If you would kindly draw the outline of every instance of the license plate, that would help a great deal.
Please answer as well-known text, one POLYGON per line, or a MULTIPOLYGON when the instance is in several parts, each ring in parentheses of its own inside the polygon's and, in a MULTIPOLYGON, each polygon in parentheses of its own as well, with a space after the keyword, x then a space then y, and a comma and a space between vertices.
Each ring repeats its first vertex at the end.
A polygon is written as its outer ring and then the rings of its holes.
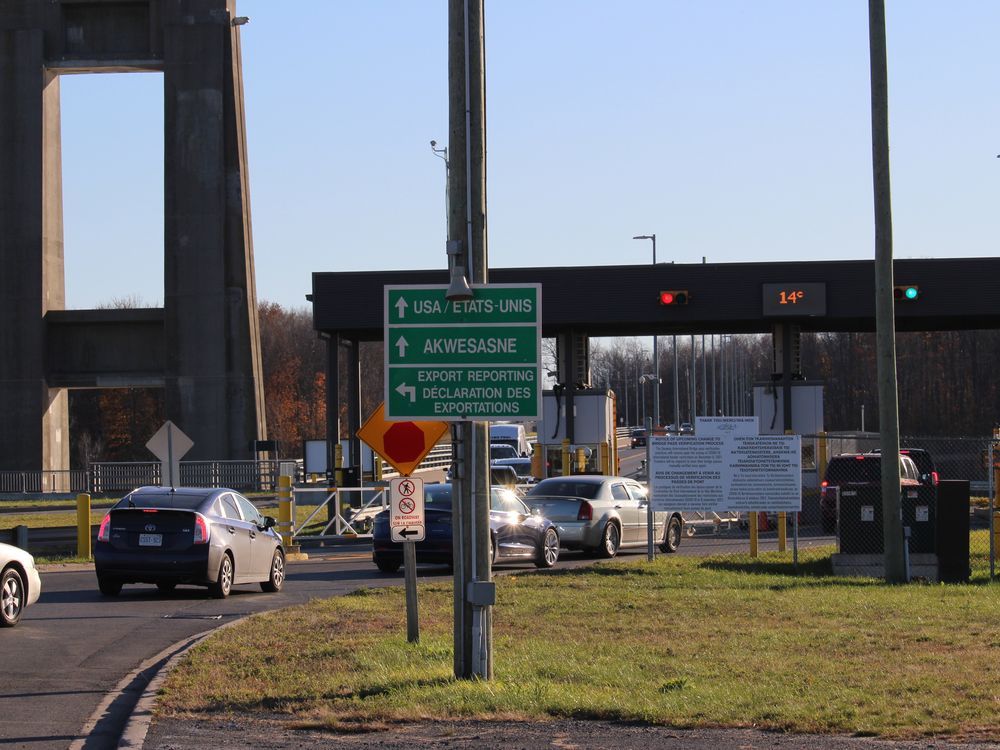
POLYGON ((162 546, 162 534, 152 534, 144 533, 139 535, 139 546, 162 546))

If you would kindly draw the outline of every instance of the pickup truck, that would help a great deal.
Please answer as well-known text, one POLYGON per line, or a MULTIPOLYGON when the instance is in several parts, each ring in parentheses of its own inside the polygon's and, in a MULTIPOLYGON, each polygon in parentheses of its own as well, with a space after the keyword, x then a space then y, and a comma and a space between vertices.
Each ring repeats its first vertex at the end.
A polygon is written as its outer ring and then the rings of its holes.
MULTIPOLYGON (((603 557, 614 557, 620 548, 645 546, 647 542, 647 517, 649 506, 646 490, 639 482, 625 477, 594 475, 576 475, 543 479, 522 498, 531 509, 556 524, 562 547, 593 552, 603 557)), ((675 552, 680 544, 683 522, 680 512, 664 511, 654 513, 654 538, 662 552, 675 552)))

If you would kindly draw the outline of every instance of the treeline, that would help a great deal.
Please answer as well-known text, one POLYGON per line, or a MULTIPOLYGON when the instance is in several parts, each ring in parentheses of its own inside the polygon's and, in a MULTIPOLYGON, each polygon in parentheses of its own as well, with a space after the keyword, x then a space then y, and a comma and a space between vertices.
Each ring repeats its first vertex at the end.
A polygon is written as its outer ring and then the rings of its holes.
MULTIPOLYGON (((897 357, 900 429, 904 435, 949 436, 988 434, 1000 418, 1000 385, 993 368, 1000 359, 1000 330, 897 334, 897 357)), ((326 343, 315 334, 309 309, 290 309, 264 301, 258 306, 268 438, 278 441, 280 457, 300 457, 302 440, 326 438, 326 343)), ((752 414, 752 384, 768 380, 773 366, 770 335, 694 336, 694 365, 691 359, 692 336, 677 335, 680 423, 702 414, 752 414)), ((79 469, 94 461, 143 461, 152 458, 144 445, 165 420, 163 392, 159 389, 133 388, 70 391, 71 466, 79 469)), ((862 429, 862 406, 866 431, 878 431, 877 377, 874 333, 820 333, 802 335, 802 373, 807 379, 824 382, 825 427, 830 431, 856 431, 862 429)), ((628 424, 638 424, 653 413, 653 381, 641 377, 653 373, 649 338, 594 339, 591 348, 591 384, 616 391, 619 416, 628 424)), ((364 420, 382 400, 382 343, 361 343, 360 387, 364 420)), ((673 422, 673 336, 660 337, 660 412, 663 423, 673 422)), ((340 405, 348 404, 347 350, 342 353, 340 405)), ((346 409, 341 407, 341 435, 347 435, 346 409)))
MULTIPOLYGON (((896 337, 897 377, 900 433, 913 436, 980 436, 988 434, 1000 419, 1000 385, 993 368, 1000 359, 1000 330, 898 333, 896 337)), ((705 337, 704 350, 700 334, 694 337, 695 363, 691 367, 691 336, 677 336, 680 421, 693 421, 692 414, 749 414, 752 384, 770 380, 773 355, 770 335, 746 335, 705 337)), ((824 382, 824 420, 827 431, 875 431, 879 430, 875 333, 803 333, 801 339, 801 372, 807 380, 824 382)), ((642 375, 652 373, 652 361, 648 338, 640 339, 609 339, 591 345, 592 384, 613 389, 618 397, 618 412, 631 424, 639 424, 643 415, 652 415, 653 382, 640 383, 642 375)), ((672 336, 660 337, 660 414, 665 424, 674 420, 672 336)))
MULTIPOLYGON (((1000 360, 1000 330, 917 332, 896 334, 897 378, 900 430, 903 435, 924 436, 987 436, 1000 418, 1000 386, 994 368, 1000 360)), ((803 334, 803 370, 807 377, 825 381, 825 417, 827 430, 859 430, 861 426, 861 406, 865 406, 865 430, 878 431, 877 371, 874 333, 803 334)))

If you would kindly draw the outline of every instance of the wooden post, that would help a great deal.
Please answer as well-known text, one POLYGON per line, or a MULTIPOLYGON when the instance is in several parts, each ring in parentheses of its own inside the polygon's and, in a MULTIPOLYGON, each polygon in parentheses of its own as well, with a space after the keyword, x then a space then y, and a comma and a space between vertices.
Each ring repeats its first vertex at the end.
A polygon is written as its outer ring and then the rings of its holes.
POLYGON ((893 278, 893 256, 888 123, 888 97, 884 0, 869 0, 869 17, 873 174, 875 233, 875 271, 876 353, 881 453, 881 472, 885 579, 887 583, 906 583, 900 501, 898 401, 896 371, 893 278))

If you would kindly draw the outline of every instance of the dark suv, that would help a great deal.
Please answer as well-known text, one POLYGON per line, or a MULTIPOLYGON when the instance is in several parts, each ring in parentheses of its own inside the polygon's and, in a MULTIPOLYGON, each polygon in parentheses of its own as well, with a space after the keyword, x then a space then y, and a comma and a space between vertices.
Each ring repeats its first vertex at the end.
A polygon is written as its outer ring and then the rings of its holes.
MULTIPOLYGON (((918 448, 905 448, 900 450, 900 454, 912 458, 917 468, 921 484, 932 486, 937 486, 939 482, 939 475, 936 469, 935 463, 931 455, 926 449, 918 448)), ((880 455, 880 449, 869 450, 869 454, 880 455)))
POLYGON ((630 436, 631 440, 631 447, 634 448, 641 446, 645 446, 647 442, 647 431, 643 428, 636 428, 631 430, 630 436))
MULTIPOLYGON (((881 486, 881 455, 878 451, 862 454, 842 454, 831 458, 827 467, 824 480, 821 484, 820 505, 822 529, 824 533, 832 533, 837 527, 837 501, 840 489, 846 486, 881 486)), ((901 487, 921 485, 921 475, 913 458, 909 455, 901 453, 899 458, 901 487)))

